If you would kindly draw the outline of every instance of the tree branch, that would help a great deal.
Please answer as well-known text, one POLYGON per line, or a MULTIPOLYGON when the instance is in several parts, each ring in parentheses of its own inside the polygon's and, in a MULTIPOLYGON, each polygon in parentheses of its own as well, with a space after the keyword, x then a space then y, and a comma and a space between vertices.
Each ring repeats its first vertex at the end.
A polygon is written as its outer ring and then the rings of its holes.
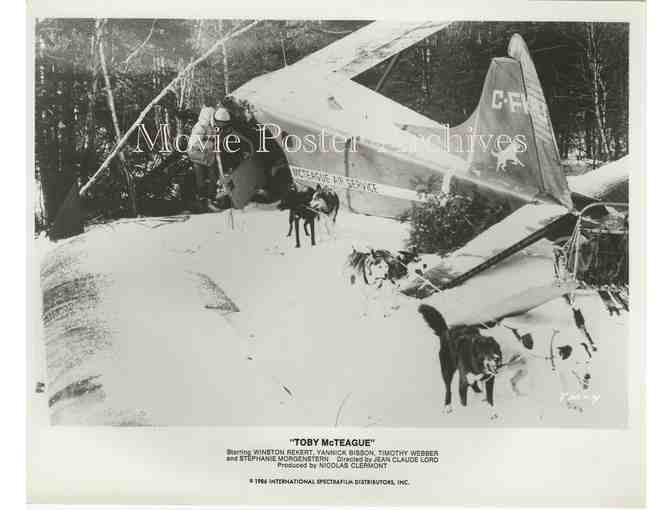
POLYGON ((154 19, 151 26, 150 30, 146 38, 134 48, 124 60, 118 65, 125 66, 125 71, 128 66, 130 61, 149 41, 153 33, 157 20, 158 19, 154 19))
POLYGON ((165 86, 157 96, 145 107, 131 127, 127 131, 94 174, 78 193, 83 197, 93 184, 97 181, 119 151, 126 143, 135 129, 139 126, 144 118, 151 110, 168 92, 172 90, 174 85, 179 82, 186 73, 205 60, 223 44, 229 40, 246 32, 261 22, 261 20, 255 20, 239 30, 237 26, 225 36, 212 45, 209 50, 184 68, 169 84, 165 86))

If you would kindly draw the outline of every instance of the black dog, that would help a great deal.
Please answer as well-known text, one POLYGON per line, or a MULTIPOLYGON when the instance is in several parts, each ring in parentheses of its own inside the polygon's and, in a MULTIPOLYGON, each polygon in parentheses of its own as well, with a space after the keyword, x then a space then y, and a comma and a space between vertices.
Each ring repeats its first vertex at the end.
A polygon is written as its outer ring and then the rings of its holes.
POLYGON ((312 209, 310 205, 316 190, 310 187, 300 190, 293 183, 289 188, 286 196, 282 199, 278 205, 278 209, 283 210, 289 210, 289 230, 287 237, 291 236, 294 229, 296 237, 296 247, 300 248, 299 220, 304 219, 304 231, 307 237, 310 234, 312 246, 315 246, 315 223, 318 213, 312 209), (307 229, 310 228, 310 233, 307 229))
POLYGON ((431 306, 420 304, 419 311, 429 326, 440 339, 440 346, 439 357, 442 375, 446 390, 444 405, 447 412, 451 412, 451 384, 455 371, 459 371, 459 393, 462 406, 467 406, 467 392, 469 387, 480 393, 478 381, 485 380, 486 394, 486 401, 494 407, 494 377, 501 363, 502 355, 499 344, 491 337, 481 335, 477 326, 457 326, 449 328, 440 312, 431 306))

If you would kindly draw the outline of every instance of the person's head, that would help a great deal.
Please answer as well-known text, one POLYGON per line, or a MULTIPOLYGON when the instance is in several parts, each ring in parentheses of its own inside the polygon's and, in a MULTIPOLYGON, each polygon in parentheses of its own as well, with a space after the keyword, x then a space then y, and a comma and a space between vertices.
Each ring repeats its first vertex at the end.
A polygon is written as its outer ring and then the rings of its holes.
POLYGON ((231 123, 231 117, 227 109, 223 107, 219 107, 214 113, 213 122, 214 127, 219 131, 226 131, 229 127, 231 123))

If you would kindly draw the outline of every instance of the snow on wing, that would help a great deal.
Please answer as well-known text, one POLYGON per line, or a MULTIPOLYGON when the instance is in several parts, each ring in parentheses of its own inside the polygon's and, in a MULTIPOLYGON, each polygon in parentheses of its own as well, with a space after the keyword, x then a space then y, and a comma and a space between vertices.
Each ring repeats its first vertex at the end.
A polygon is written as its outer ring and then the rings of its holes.
POLYGON ((585 173, 581 175, 568 177, 569 184, 572 191, 594 199, 621 201, 627 201, 628 197, 628 185, 631 162, 630 156, 626 156, 616 161, 607 163, 599 168, 585 173))
POLYGON ((308 68, 309 72, 321 75, 335 73, 345 78, 351 78, 400 52, 416 43, 448 26, 449 22, 427 22, 376 21, 320 50, 306 57, 297 63, 294 67, 308 68))

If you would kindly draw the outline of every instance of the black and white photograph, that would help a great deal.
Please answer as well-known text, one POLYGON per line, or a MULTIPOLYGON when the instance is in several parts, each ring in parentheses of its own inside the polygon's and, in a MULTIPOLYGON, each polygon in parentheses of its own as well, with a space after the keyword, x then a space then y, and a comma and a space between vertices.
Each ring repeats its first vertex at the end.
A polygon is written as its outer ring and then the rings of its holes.
POLYGON ((629 23, 581 21, 409 21, 313 19, 37 18, 34 23, 34 251, 39 261, 40 331, 29 342, 34 361, 30 406, 42 422, 54 426, 217 426, 626 428, 628 423, 629 263, 629 178, 643 170, 630 154, 629 23))

